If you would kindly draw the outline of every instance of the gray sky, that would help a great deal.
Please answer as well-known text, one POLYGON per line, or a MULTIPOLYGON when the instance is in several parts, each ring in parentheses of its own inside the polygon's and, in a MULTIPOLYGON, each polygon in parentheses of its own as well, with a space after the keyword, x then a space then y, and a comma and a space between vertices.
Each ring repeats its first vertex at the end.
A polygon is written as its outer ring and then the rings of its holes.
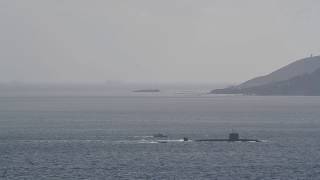
POLYGON ((29 82, 83 82, 116 81, 149 82, 155 83, 162 82, 211 82, 240 82, 255 76, 264 74, 298 59, 308 56, 312 53, 320 55, 320 20, 320 0, 314 0, 140 0, 0 0, 0 82, 16 81, 29 82))

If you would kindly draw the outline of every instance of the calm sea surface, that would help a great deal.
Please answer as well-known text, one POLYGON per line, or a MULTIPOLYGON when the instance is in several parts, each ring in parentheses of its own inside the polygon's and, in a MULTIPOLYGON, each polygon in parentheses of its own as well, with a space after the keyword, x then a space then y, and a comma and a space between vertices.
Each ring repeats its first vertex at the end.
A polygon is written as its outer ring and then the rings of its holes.
POLYGON ((243 179, 320 179, 320 97, 273 97, 239 96, 182 96, 108 96, 96 97, 92 96, 12 97, 0 97, 0 179, 180 179, 226 179, 230 180, 243 179), (260 143, 195 142, 183 142, 157 143, 151 136, 156 133, 163 133, 169 135, 168 139, 177 140, 187 137, 191 139, 212 138, 225 138, 232 129, 240 133, 242 138, 256 138, 264 141, 260 143))

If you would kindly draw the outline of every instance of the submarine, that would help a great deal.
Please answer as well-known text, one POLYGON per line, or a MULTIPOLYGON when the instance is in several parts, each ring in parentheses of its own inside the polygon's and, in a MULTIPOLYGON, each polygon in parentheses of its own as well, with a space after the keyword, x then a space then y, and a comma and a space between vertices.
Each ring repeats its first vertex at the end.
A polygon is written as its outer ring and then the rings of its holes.
POLYGON ((239 135, 239 133, 235 133, 233 132, 229 134, 229 138, 227 139, 198 139, 193 141, 200 142, 261 142, 261 140, 255 139, 241 139, 239 135))
MULTIPOLYGON (((198 139, 192 140, 194 139, 190 139, 187 137, 182 138, 184 139, 172 140, 167 139, 165 140, 158 140, 155 142, 160 143, 178 142, 263 142, 260 140, 256 139, 252 139, 240 138, 240 137, 239 133, 231 132, 233 133, 230 133, 228 138, 224 139, 198 139)), ((155 134, 154 137, 161 138, 167 137, 168 136, 158 133, 160 134, 155 134)))

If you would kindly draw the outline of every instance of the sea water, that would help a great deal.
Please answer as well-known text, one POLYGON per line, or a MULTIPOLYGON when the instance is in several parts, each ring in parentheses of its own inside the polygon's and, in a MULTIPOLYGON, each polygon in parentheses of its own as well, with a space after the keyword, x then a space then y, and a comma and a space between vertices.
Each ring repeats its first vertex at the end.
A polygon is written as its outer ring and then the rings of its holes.
POLYGON ((190 95, 131 95, 129 96, 8 96, 0 98, 0 179, 181 179, 320 179, 320 97, 282 97, 190 95), (234 142, 196 142, 191 140, 208 138, 226 138, 231 131, 237 131, 242 138, 252 138, 264 141, 260 143, 248 142, 244 143, 234 142), (158 143, 151 135, 161 133, 168 135, 169 143, 158 143), (191 141, 186 142, 180 141, 184 137, 188 137, 191 141))

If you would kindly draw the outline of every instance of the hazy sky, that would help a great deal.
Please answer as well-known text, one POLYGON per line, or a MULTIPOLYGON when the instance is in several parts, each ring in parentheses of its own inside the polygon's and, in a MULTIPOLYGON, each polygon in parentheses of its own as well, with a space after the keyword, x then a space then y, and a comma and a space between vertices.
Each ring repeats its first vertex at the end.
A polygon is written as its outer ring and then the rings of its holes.
POLYGON ((291 62, 311 54, 320 54, 320 0, 315 0, 0 0, 0 82, 14 81, 31 82, 41 82, 45 81, 56 82, 97 82, 102 81, 165 82, 239 82, 258 75, 262 75, 291 62))

